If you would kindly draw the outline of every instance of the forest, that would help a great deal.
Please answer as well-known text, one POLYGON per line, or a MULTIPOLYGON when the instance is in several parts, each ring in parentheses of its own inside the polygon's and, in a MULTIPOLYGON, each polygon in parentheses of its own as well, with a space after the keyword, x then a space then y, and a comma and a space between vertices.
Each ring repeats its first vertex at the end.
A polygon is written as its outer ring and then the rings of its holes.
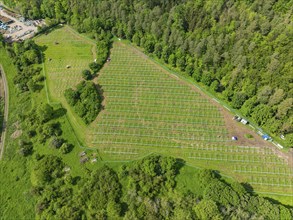
POLYGON ((42 69, 34 64, 40 64, 42 61, 42 54, 41 50, 38 45, 37 46, 33 40, 28 40, 21 43, 14 43, 11 45, 7 45, 7 50, 9 54, 13 59, 16 67, 18 71, 18 75, 14 79, 14 83, 21 92, 30 91, 34 92, 40 89, 40 83, 45 79, 40 73, 42 69))
POLYGON ((153 155, 120 167, 117 171, 105 165, 100 168, 88 173, 85 179, 72 177, 68 168, 61 158, 53 155, 45 155, 35 160, 31 178, 33 186, 30 192, 37 198, 36 213, 40 219, 156 219, 260 219, 290 219, 293 214, 293 210, 282 205, 274 204, 268 200, 254 195, 246 191, 245 187, 237 182, 229 183, 225 182, 219 174, 211 170, 202 170, 195 174, 201 194, 195 194, 189 191, 183 192, 176 188, 176 178, 185 162, 181 160, 157 155, 153 155))
POLYGON ((292 1, 282 0, 278 1, 274 0, 239 1, 235 0, 206 1, 176 0, 169 1, 161 0, 112 0, 106 1, 84 0, 80 1, 72 0, 44 0, 36 1, 16 0, 12 1, 4 0, 6 4, 16 8, 25 16, 29 18, 47 18, 48 23, 66 22, 75 27, 78 31, 90 33, 92 37, 98 39, 101 34, 111 34, 131 41, 144 49, 146 53, 164 62, 174 69, 192 77, 196 81, 208 87, 210 91, 217 95, 258 125, 277 136, 284 135, 287 146, 293 146, 293 96, 292 55, 292 25, 292 1))
POLYGON ((96 118, 102 107, 101 104, 102 98, 97 89, 94 83, 89 81, 82 81, 76 86, 76 90, 74 90, 70 88, 66 90, 65 91, 64 95, 67 101, 73 108, 77 115, 81 117, 86 124, 88 124, 94 120, 96 118))

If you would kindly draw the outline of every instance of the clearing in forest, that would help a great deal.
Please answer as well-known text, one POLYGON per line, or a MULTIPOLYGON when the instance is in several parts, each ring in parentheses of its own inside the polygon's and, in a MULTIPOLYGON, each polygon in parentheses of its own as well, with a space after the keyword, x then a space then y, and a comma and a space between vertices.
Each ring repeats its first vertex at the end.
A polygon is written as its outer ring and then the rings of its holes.
POLYGON ((160 153, 182 158, 193 166, 218 170, 240 181, 247 182, 257 191, 278 193, 288 195, 286 201, 290 200, 293 191, 292 184, 293 180, 292 167, 288 165, 290 159, 280 152, 268 146, 268 144, 255 135, 253 140, 244 139, 244 134, 252 132, 244 126, 232 120, 232 116, 222 107, 191 84, 179 78, 166 70, 133 47, 123 42, 115 42, 111 51, 111 61, 106 63, 95 80, 99 85, 99 89, 103 96, 103 108, 96 120, 86 128, 80 119, 72 112, 63 95, 65 89, 74 87, 82 80, 81 73, 95 57, 93 42, 73 32, 70 28, 64 27, 36 39, 40 45, 46 46, 44 67, 47 79, 48 91, 50 100, 62 103, 68 110, 70 120, 76 132, 81 135, 87 146, 98 150, 101 159, 105 161, 126 161, 136 159, 151 153, 160 153), (231 137, 237 135, 240 140, 232 142, 231 137), (70 68, 65 67, 70 64, 70 68))
POLYGON ((180 149, 189 148, 197 144, 217 144, 225 145, 231 142, 225 124, 223 116, 219 111, 217 107, 199 93, 190 85, 188 85, 145 57, 138 51, 128 45, 121 43, 115 43, 111 53, 111 61, 106 64, 97 80, 104 97, 104 109, 97 118, 96 122, 92 123, 90 130, 91 138, 91 145, 97 148, 103 153, 105 158, 130 159, 158 150, 161 152, 172 150, 180 151, 180 149))
POLYGON ((253 140, 245 139, 244 134, 249 133, 254 134, 247 127, 232 120, 232 116, 226 110, 193 86, 167 71, 136 49, 122 42, 115 42, 111 51, 111 61, 107 63, 100 73, 96 81, 99 85, 104 97, 104 109, 90 126, 87 132, 90 146, 98 149, 103 160, 132 160, 151 153, 160 153, 182 158, 193 166, 209 168, 221 171, 241 181, 250 183, 256 190, 280 193, 292 193, 292 168, 288 165, 289 159, 269 146, 263 147, 269 144, 255 135, 253 140), (232 135, 237 135, 240 139, 236 142, 231 140, 232 135))

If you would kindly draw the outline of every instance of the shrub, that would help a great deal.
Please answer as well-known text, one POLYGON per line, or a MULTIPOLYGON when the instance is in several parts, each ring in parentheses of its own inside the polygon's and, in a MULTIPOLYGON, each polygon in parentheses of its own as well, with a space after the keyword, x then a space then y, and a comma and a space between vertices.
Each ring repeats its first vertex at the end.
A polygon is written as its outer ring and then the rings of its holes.
POLYGON ((92 79, 92 75, 90 71, 91 70, 83 70, 82 72, 82 76, 85 80, 89 80, 92 79))

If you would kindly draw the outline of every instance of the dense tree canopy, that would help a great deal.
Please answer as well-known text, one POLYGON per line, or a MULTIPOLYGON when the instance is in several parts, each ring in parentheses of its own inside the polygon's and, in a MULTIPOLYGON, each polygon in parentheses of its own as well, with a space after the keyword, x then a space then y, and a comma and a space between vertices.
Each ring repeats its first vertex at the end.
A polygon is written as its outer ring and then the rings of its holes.
POLYGON ((252 195, 240 184, 236 182, 229 184, 213 171, 209 170, 202 170, 196 175, 202 189, 201 193, 197 195, 191 192, 183 193, 176 188, 176 177, 184 163, 173 158, 158 156, 150 156, 127 165, 121 166, 118 173, 111 168, 104 166, 90 173, 74 187, 73 177, 69 173, 64 171, 64 164, 61 159, 55 156, 45 156, 36 162, 31 178, 34 185, 32 192, 37 198, 36 212, 42 219, 55 217, 59 219, 172 219, 253 219, 290 219, 293 211, 281 205, 272 203, 264 198, 252 195))
POLYGON ((40 76, 41 68, 34 65, 41 63, 42 59, 42 55, 39 46, 35 44, 34 40, 27 40, 21 43, 14 43, 11 45, 7 45, 7 50, 9 54, 13 59, 15 65, 17 69, 18 73, 14 78, 14 83, 20 90, 20 91, 24 92, 29 90, 35 92, 41 87, 37 84, 43 80, 40 76))
POLYGON ((65 90, 64 94, 67 101, 74 109, 74 110, 77 114, 79 116, 83 119, 86 124, 88 124, 94 120, 97 116, 101 109, 101 104, 102 98, 97 89, 94 83, 90 81, 83 81, 76 86, 76 90, 74 90, 70 88, 66 90, 65 90))

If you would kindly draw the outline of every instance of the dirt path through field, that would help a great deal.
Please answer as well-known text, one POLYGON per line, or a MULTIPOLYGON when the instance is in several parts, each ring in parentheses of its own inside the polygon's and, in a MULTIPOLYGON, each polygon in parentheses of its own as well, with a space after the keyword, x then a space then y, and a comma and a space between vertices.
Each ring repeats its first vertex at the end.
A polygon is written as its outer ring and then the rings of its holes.
POLYGON ((9 91, 8 87, 5 73, 3 68, 1 64, 0 66, 0 70, 2 79, 1 78, 4 90, 4 101, 5 99, 4 108, 4 117, 2 127, 2 131, 0 143, 0 160, 2 159, 4 151, 5 145, 5 141, 7 129, 8 114, 9 108, 9 91))

